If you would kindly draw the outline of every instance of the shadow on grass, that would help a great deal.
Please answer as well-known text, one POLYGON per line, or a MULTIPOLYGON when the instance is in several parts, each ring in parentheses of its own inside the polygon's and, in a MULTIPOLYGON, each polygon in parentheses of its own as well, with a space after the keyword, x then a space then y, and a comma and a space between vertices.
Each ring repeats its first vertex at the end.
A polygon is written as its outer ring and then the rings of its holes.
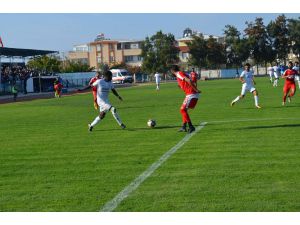
POLYGON ((283 128, 296 127, 300 127, 300 124, 282 124, 280 125, 261 126, 253 126, 241 128, 239 128, 239 130, 250 129, 264 129, 279 128, 283 128))
MULTIPOLYGON (((138 127, 134 128, 128 127, 122 131, 139 131, 145 130, 150 131, 158 130, 167 129, 169 129, 180 128, 182 126, 158 126, 154 128, 144 127, 138 127)), ((107 132, 119 130, 121 131, 123 130, 120 128, 119 128, 105 129, 105 130, 100 128, 96 130, 94 128, 93 132, 107 132)))

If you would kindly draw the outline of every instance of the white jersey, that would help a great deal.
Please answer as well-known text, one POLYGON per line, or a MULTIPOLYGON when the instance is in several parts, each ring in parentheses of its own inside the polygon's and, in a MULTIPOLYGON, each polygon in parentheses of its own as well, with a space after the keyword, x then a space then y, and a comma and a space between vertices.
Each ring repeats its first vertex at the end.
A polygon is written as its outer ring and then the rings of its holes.
POLYGON ((279 67, 277 66, 273 66, 274 72, 274 74, 275 78, 279 78, 281 75, 281 71, 279 67))
POLYGON ((274 68, 272 67, 268 67, 268 71, 270 76, 273 76, 274 74, 274 68))
POLYGON ((299 67, 298 66, 294 66, 293 69, 297 71, 298 73, 299 71, 299 67))
POLYGON ((155 73, 154 78, 155 76, 156 83, 159 83, 160 81, 160 74, 159 73, 155 73))
POLYGON ((248 85, 246 86, 253 86, 253 72, 251 71, 246 71, 246 70, 242 72, 240 76, 240 77, 244 79, 246 84, 248 85))
POLYGON ((102 102, 108 103, 109 102, 108 97, 109 93, 111 89, 114 89, 114 86, 111 81, 108 82, 103 79, 99 79, 93 83, 92 86, 97 87, 97 100, 99 103, 102 102))

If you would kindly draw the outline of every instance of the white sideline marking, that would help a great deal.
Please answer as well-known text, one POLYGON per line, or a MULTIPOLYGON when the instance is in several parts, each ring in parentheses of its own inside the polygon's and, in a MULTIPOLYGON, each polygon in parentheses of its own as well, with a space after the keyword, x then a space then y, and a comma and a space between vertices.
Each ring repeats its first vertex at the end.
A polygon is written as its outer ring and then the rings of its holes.
POLYGON ((202 129, 204 128, 207 123, 208 122, 202 122, 196 129, 193 133, 189 134, 188 134, 177 144, 160 157, 159 160, 154 163, 145 171, 126 187, 110 201, 106 203, 100 211, 103 212, 111 212, 126 198, 142 184, 147 178, 151 176, 153 172, 157 169, 171 156, 187 142, 193 136, 197 133, 202 129))
POLYGON ((227 120, 221 121, 223 120, 217 121, 209 121, 210 125, 212 123, 229 123, 233 122, 231 123, 238 122, 244 122, 259 121, 266 121, 281 120, 297 120, 300 118, 264 118, 260 119, 245 119, 231 120, 227 120))

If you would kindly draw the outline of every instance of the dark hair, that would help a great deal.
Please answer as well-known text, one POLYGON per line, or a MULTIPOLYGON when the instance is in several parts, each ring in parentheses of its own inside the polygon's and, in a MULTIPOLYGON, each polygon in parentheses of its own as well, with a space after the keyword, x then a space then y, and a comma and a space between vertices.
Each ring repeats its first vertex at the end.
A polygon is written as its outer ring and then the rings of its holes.
POLYGON ((245 66, 250 66, 248 67, 252 66, 248 63, 246 63, 245 66))
POLYGON ((109 71, 105 71, 104 76, 105 77, 112 77, 112 72, 108 70, 109 71))
POLYGON ((178 72, 179 70, 179 69, 178 65, 172 65, 170 69, 173 71, 178 72))

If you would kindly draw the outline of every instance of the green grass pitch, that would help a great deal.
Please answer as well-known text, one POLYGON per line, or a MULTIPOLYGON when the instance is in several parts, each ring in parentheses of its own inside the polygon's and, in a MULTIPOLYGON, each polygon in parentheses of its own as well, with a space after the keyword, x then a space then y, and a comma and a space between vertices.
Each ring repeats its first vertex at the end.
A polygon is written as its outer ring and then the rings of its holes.
MULTIPOLYGON (((127 130, 121 130, 110 114, 94 128, 92 133, 87 132, 87 124, 93 120, 97 114, 92 105, 92 97, 90 93, 56 99, 38 100, 0 105, 0 211, 98 211, 166 152, 184 138, 185 134, 177 132, 181 122, 179 109, 184 97, 183 92, 173 83, 161 84, 161 91, 156 91, 154 85, 117 89, 124 99, 122 103, 110 93, 110 100, 127 126, 127 130), (149 129, 146 124, 149 118, 157 119, 157 128, 149 129)), ((259 92, 262 109, 255 109, 252 95, 247 93, 246 98, 238 103, 234 107, 230 107, 230 101, 240 93, 241 85, 237 79, 227 80, 203 81, 198 83, 203 92, 196 108, 189 112, 194 124, 198 125, 202 122, 207 122, 206 126, 186 143, 120 204, 114 211, 138 211, 194 211, 198 212, 209 211, 225 212, 232 211, 300 211, 300 205, 300 112, 300 97, 298 92, 292 103, 288 103, 286 107, 282 107, 282 79, 279 88, 273 88, 266 78, 258 78, 256 86, 259 92)))

